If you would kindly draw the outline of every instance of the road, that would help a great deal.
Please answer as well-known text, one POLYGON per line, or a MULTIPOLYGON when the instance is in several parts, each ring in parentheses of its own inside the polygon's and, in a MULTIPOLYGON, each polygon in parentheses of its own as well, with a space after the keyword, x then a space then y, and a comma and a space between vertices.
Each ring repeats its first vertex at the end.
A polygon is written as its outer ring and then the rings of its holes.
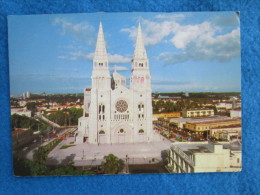
MULTIPOLYGON (((42 145, 44 145, 53 140, 54 139, 56 139, 52 136, 57 135, 61 135, 65 132, 69 130, 69 128, 56 128, 50 127, 41 134, 32 135, 32 136, 25 138, 27 139, 25 143, 20 145, 19 146, 19 142, 14 144, 13 146, 13 150, 14 154, 19 156, 21 158, 26 158, 27 155, 34 150, 42 145)), ((24 142, 24 138, 20 138, 18 139, 23 139, 24 142)))
POLYGON ((154 129, 158 130, 161 133, 163 133, 167 135, 167 136, 174 135, 174 138, 170 138, 170 140, 174 142, 178 142, 178 140, 176 140, 176 137, 180 137, 180 138, 182 137, 189 138, 193 141, 200 141, 201 139, 194 135, 188 132, 187 132, 183 129, 178 128, 176 127, 172 127, 167 124, 168 125, 154 124, 154 129))

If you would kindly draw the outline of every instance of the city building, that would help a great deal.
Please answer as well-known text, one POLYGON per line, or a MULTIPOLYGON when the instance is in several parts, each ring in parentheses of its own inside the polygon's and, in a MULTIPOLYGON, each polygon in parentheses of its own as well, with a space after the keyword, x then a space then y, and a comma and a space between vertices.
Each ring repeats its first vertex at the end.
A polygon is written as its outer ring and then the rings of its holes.
POLYGON ((195 117, 210 116, 214 116, 214 110, 212 109, 195 109, 191 110, 183 110, 182 112, 182 116, 185 117, 195 117))
POLYGON ((28 90, 26 93, 25 91, 22 95, 23 99, 26 99, 31 97, 31 94, 28 90))
POLYGON ((216 104, 217 109, 220 108, 232 109, 233 105, 232 103, 228 102, 221 102, 216 104))
POLYGON ((168 121, 176 127, 179 128, 183 129, 185 126, 187 122, 199 122, 216 121, 225 119, 229 119, 228 118, 227 116, 215 116, 213 117, 194 118, 172 118, 168 121))
POLYGON ((108 57, 105 44, 102 24, 100 23, 96 47, 93 61, 92 84, 92 88, 84 90, 84 111, 83 116, 79 119, 77 136, 76 137, 76 143, 80 143, 87 142, 93 144, 116 143, 124 143, 149 142, 153 141, 152 116, 151 81, 149 63, 143 41, 141 28, 139 23, 135 48, 135 49, 132 61, 132 69, 130 79, 130 89, 126 85, 126 78, 115 70, 111 78, 109 70, 108 57))
POLYGON ((241 109, 236 109, 234 110, 230 110, 230 117, 234 118, 239 117, 241 118, 241 109))
POLYGON ((214 127, 210 129, 210 134, 211 136, 216 138, 217 139, 231 140, 232 137, 240 137, 241 135, 241 125, 230 125, 232 126, 222 127, 215 127, 214 129, 214 127))
POLYGON ((27 108, 11 108, 11 115, 15 114, 23 116, 31 117, 32 115, 31 111, 26 109, 27 108))
POLYGON ((241 171, 241 159, 242 161, 241 153, 241 143, 238 141, 231 143, 227 142, 223 143, 199 142, 173 143, 170 148, 168 152, 168 163, 166 167, 170 173, 185 173, 208 172, 230 172, 241 171))
POLYGON ((205 133, 203 132, 209 133, 210 131, 210 129, 220 127, 225 127, 233 125, 241 125, 241 119, 239 118, 233 118, 235 119, 227 118, 229 119, 217 120, 212 121, 198 122, 187 122, 185 125, 185 129, 195 132, 197 134, 202 135, 205 133))
POLYGON ((181 117, 181 113, 179 112, 172 112, 168 113, 163 113, 157 114, 153 114, 153 121, 156 120, 158 120, 158 118, 176 118, 181 117))

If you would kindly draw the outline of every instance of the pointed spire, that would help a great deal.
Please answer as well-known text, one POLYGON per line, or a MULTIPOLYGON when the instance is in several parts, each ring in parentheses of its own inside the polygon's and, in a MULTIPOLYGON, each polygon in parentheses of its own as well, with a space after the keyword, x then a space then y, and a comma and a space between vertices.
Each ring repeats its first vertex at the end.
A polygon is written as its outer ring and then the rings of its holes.
POLYGON ((144 46, 144 42, 143 40, 141 26, 139 22, 137 36, 135 47, 134 58, 137 59, 146 59, 147 57, 146 50, 144 46))
POLYGON ((114 72, 117 72, 117 67, 118 66, 114 65, 114 72))
POLYGON ((102 24, 100 21, 98 36, 97 40, 95 53, 94 57, 94 61, 98 60, 99 61, 108 61, 107 53, 105 43, 103 31, 102 24))

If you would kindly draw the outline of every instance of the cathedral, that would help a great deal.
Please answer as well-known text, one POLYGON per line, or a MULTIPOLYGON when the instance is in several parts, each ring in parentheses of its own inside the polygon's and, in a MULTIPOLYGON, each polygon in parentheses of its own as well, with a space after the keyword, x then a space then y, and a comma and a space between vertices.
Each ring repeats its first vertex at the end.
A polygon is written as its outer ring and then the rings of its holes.
POLYGON ((78 129, 76 137, 76 143, 104 144, 121 143, 126 143, 149 142, 153 141, 152 110, 151 87, 151 78, 149 68, 149 62, 144 45, 141 28, 139 23, 136 42, 132 62, 132 69, 130 77, 130 87, 127 86, 126 78, 117 72, 116 67, 112 75, 110 74, 109 67, 109 62, 103 32, 102 24, 100 23, 95 53, 93 58, 92 85, 92 89, 86 88, 84 92, 84 108, 83 115, 78 122, 78 129))

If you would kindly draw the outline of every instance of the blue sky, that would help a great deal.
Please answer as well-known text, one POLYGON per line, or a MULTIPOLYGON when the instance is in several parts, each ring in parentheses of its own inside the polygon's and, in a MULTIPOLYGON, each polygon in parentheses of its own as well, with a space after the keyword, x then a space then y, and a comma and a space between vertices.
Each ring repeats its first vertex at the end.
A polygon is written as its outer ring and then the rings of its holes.
POLYGON ((234 12, 190 12, 184 13, 101 13, 81 14, 9 16, 8 21, 9 51, 10 77, 10 94, 19 94, 26 91, 34 93, 80 93, 87 87, 91 87, 92 60, 96 42, 99 23, 101 21, 103 25, 105 39, 110 62, 111 74, 115 64, 119 72, 129 78, 131 71, 131 60, 133 53, 138 24, 140 22, 150 64, 153 91, 162 92, 177 92, 181 91, 196 92, 204 92, 241 91, 241 68, 240 45, 240 25, 238 15, 234 12))

